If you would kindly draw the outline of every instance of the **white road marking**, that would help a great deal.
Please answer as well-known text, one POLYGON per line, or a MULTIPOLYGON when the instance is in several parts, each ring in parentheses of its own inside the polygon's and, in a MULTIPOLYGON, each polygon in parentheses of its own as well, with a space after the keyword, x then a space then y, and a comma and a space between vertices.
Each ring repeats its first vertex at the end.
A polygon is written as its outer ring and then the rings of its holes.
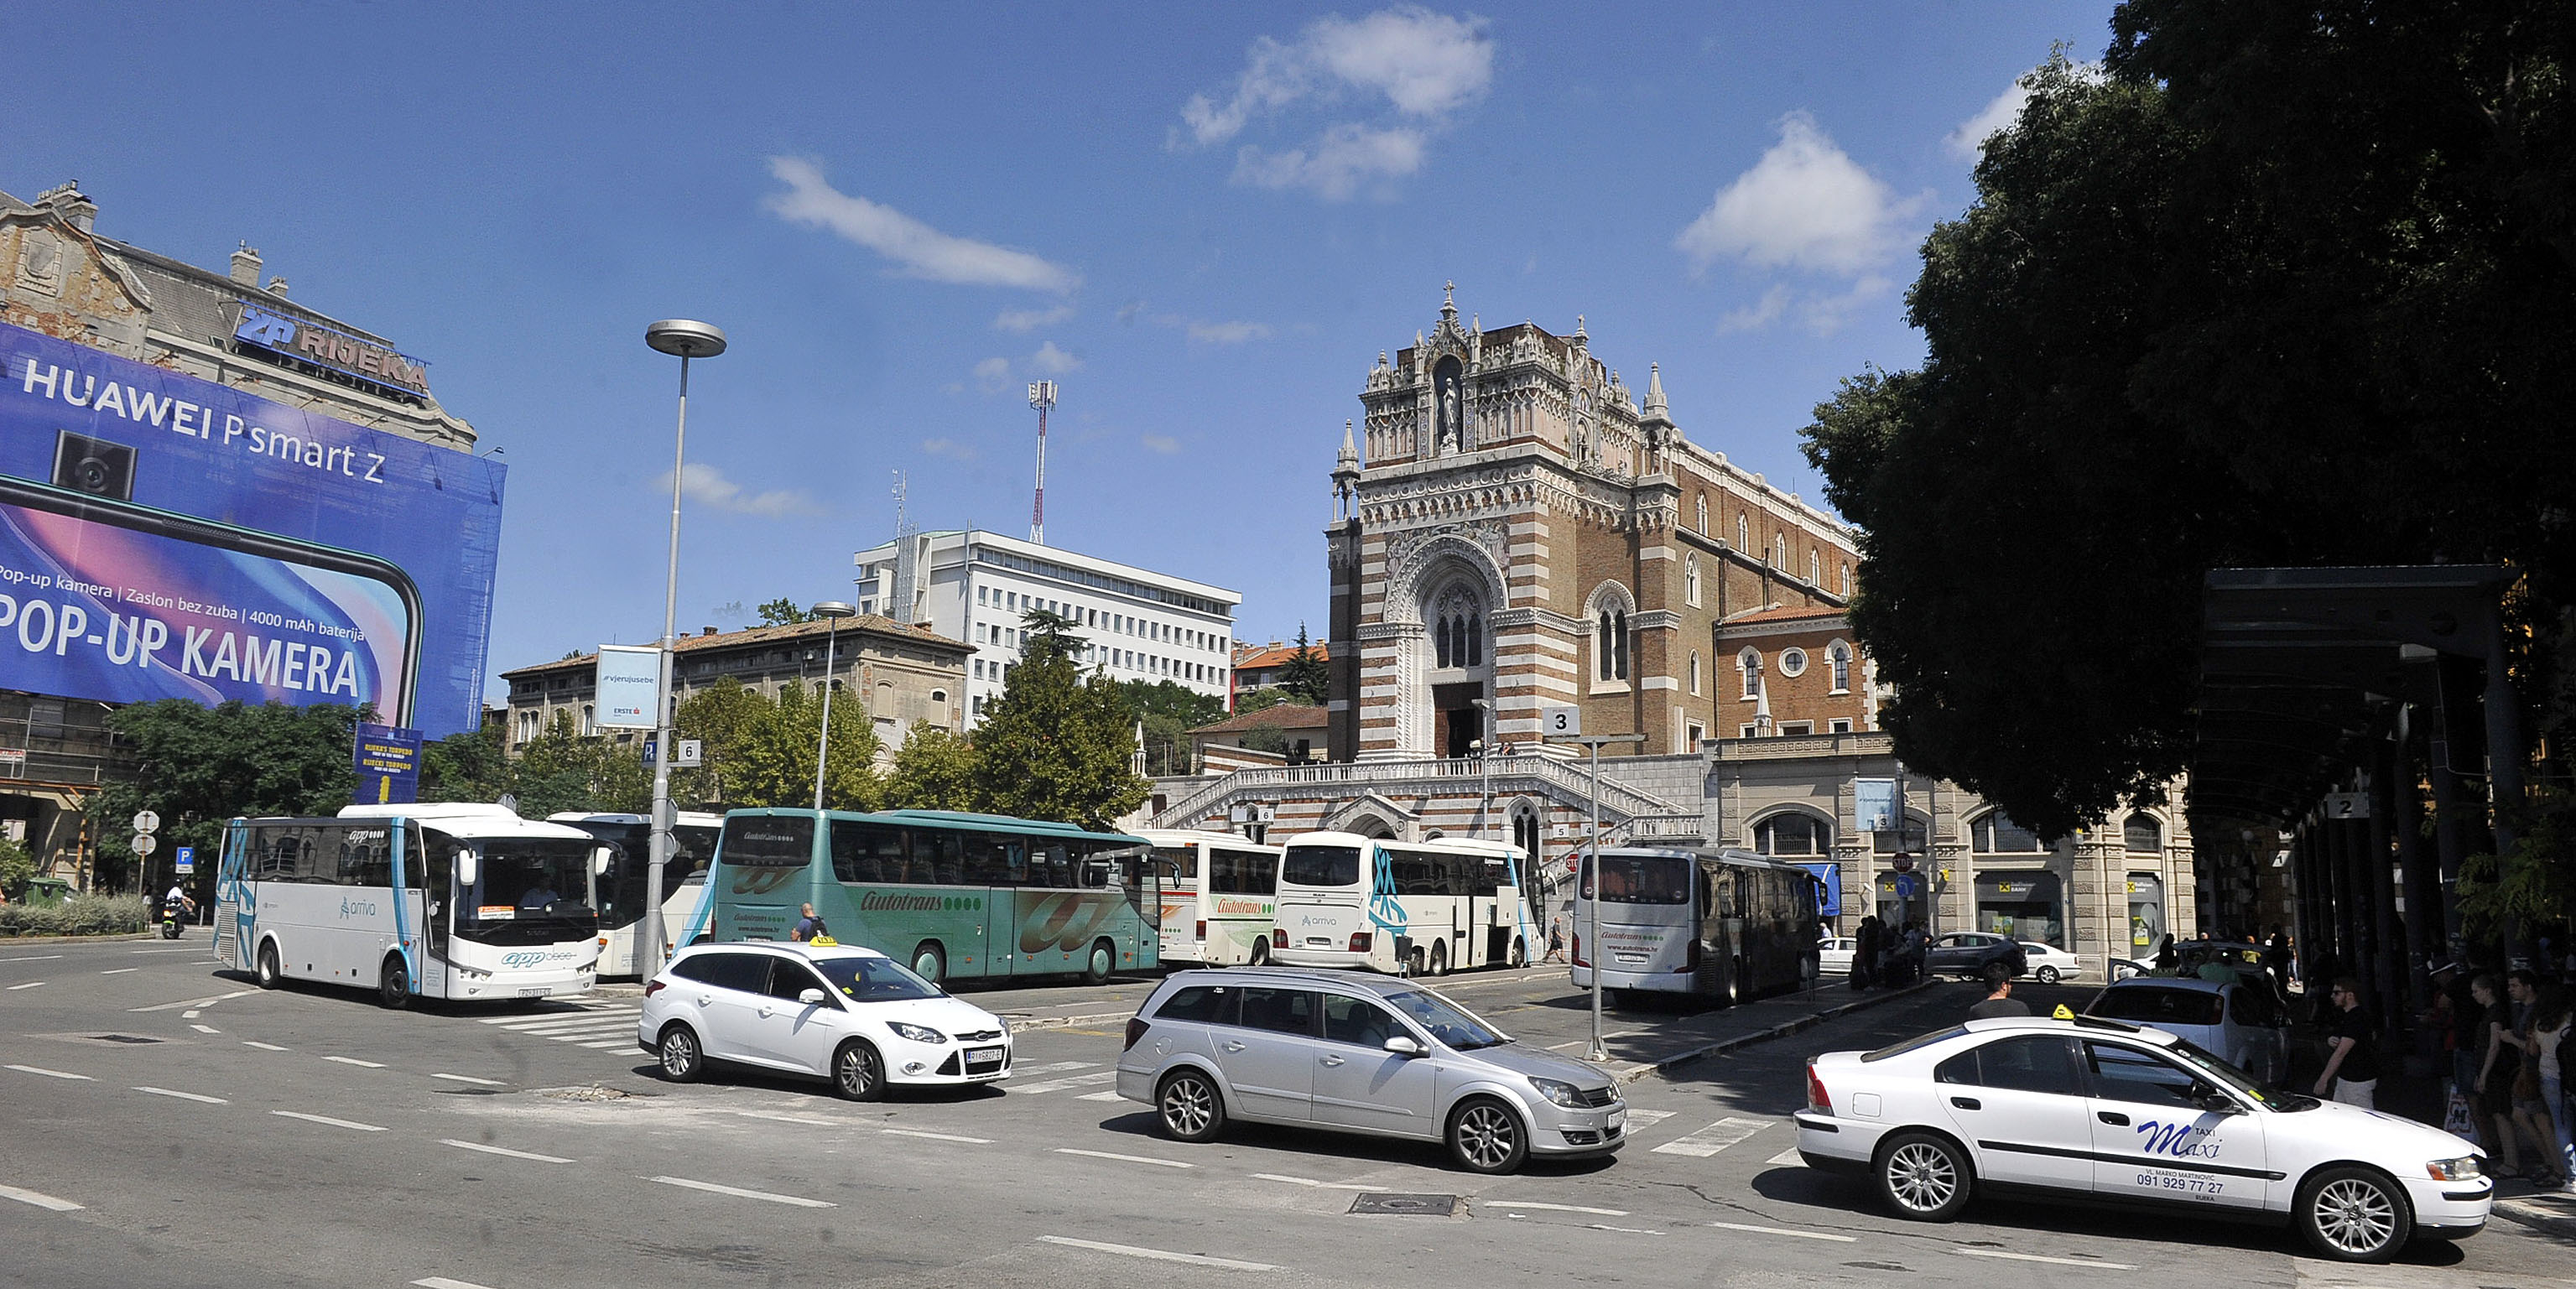
POLYGON ((140 971, 140 968, 125 968, 123 969, 111 969, 103 971, 99 974, 123 974, 140 971))
POLYGON ((575 1162, 568 1158, 529 1152, 455 1139, 441 1139, 441 1144, 464 1149, 538 1162, 556 1163, 560 1164, 575 1162))
POLYGON ((821 1118, 780 1113, 751 1110, 737 1110, 733 1112, 741 1116, 811 1126, 838 1126, 833 1120, 821 1118))
POLYGON ((888 1128, 880 1130, 886 1134, 971 1144, 991 1144, 991 1139, 926 1131, 897 1128, 888 1128))
POLYGON ((545 1036, 582 1030, 611 1030, 621 1027, 632 1029, 636 1022, 635 1017, 603 1017, 595 1015, 588 1015, 576 1018, 554 1018, 505 1024, 501 1027, 512 1032, 545 1036))
POLYGON ((189 1027, 198 1032, 209 1034, 220 1034, 222 1031, 214 1027, 201 1024, 193 1024, 189 1027))
POLYGON ((92 1081, 92 1076, 58 1071, 40 1067, 12 1064, 4 1068, 63 1080, 92 1081))
POLYGON ((1055 1148, 1054 1153, 1059 1153, 1160 1166, 1187 1169, 1196 1167, 1187 1162, 1073 1148, 1055 1148))
POLYGON ((7 987, 8 991, 15 991, 36 988, 48 983, 44 981, 35 981, 7 987))
POLYGON ((1034 1066, 1014 1066, 1012 1073, 1022 1077, 1074 1070, 1094 1068, 1097 1063, 1082 1061, 1062 1061, 1034 1066))
POLYGON ((312 1114, 281 1110, 272 1110, 273 1115, 285 1117, 353 1130, 372 1132, 386 1131, 384 1127, 360 1123, 312 1114))
POLYGON ((197 1009, 192 1009, 182 1013, 182 1019, 187 1020, 193 1020, 202 1015, 202 1011, 197 1009))
POLYGON ((1765 1234, 1832 1242, 1856 1242, 1856 1237, 1846 1235, 1726 1222, 1713 1222, 1706 1225, 1717 1228, 1750 1233, 1765 1234))
POLYGON ((386 1068, 384 1064, 341 1056, 323 1056, 326 1061, 373 1069, 386 1068))
POLYGON ((259 990, 242 990, 222 995, 129 1009, 133 1013, 145 1013, 205 1007, 226 1000, 251 995, 259 990))
POLYGON ((837 1207, 833 1202, 777 1194, 667 1176, 656 1176, 646 1180, 659 1183, 708 1192, 811 1208, 837 1207))
POLYGON ((1247 1271, 1264 1271, 1280 1269, 1275 1265, 1160 1250, 1043 1234, 1037 1238, 1044 1242, 1114 1254, 1221 1269, 1247 1271))
POLYGON ((156 949, 147 949, 131 950, 130 953, 137 954, 197 953, 202 951, 192 948, 160 948, 156 949))
POLYGON ((632 1038, 595 1042, 588 1042, 577 1044, 582 1047, 595 1050, 613 1050, 623 1048, 633 1048, 637 1045, 632 1038))
POLYGON ((32 955, 6 958, 0 958, 0 963, 8 963, 32 961, 58 960, 66 955, 32 955))
POLYGON ((283 1052, 291 1050, 281 1046, 263 1042, 245 1040, 244 1045, 272 1052, 283 1052))
POLYGON ((1078 1100, 1101 1102, 1114 1102, 1124 1099, 1121 1094, 1114 1091, 1106 1092, 1085 1094, 1077 1098, 1078 1100))
POLYGON ((1660 1110, 1637 1109, 1632 1107, 1628 1112, 1629 1127, 1631 1132, 1638 1128, 1650 1127, 1674 1116, 1677 1112, 1660 1110))
POLYGON ((441 1072, 432 1074, 432 1078, 485 1086, 506 1086, 503 1082, 499 1081, 450 1073, 441 1072))
POLYGON ((1653 1152, 1698 1157, 1712 1156, 1772 1126, 1773 1120, 1728 1117, 1683 1137, 1653 1148, 1653 1152))
POLYGON ((1797 1147, 1793 1146, 1766 1160, 1766 1166, 1804 1166, 1805 1162, 1797 1147))
POLYGON ((216 1105, 229 1104, 226 1099, 217 1097, 151 1086, 136 1086, 131 1090, 157 1095, 216 1105))
POLYGON ((409 1283, 422 1289, 491 1289, 487 1286, 443 1277, 426 1277, 409 1283))
POLYGON ((2136 1270, 2137 1266, 2090 1259, 2062 1258, 1984 1249, 1952 1248, 1952 1252, 1963 1255, 2108 1270, 2136 1270))
POLYGON ((81 1210, 84 1205, 38 1192, 4 1185, 0 1185, 0 1197, 58 1212, 81 1210))
POLYGON ((1597 1223, 1587 1224, 1588 1229, 1630 1234, 1648 1235, 1660 1237, 1666 1234, 1660 1231, 1620 1227, 1597 1223))
POLYGON ((1480 1200, 1475 1202, 1491 1208, 1518 1209, 1584 1213, 1599 1216, 1629 1216, 1626 1211, 1603 1208, 1540 1202, 1480 1200))
POLYGON ((1113 1081, 1119 1076, 1114 1069, 1029 1084, 1010 1084, 1009 1091, 1020 1094, 1044 1093, 1074 1087, 1089 1087, 1113 1081))
POLYGON ((1368 1184, 1332 1183, 1284 1175, 1258 1173, 1250 1175, 1255 1179, 1294 1184, 1314 1188, 1359 1191, 1372 1191, 1380 1188, 1368 1184))

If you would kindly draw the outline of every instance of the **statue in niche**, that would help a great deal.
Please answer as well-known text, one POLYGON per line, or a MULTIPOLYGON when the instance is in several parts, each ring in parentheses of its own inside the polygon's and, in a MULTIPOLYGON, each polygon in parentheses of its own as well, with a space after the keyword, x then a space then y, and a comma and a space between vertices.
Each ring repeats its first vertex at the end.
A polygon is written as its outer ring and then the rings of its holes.
POLYGON ((1459 445, 1459 401, 1455 384, 1444 384, 1440 391, 1438 447, 1444 453, 1455 451, 1459 445))

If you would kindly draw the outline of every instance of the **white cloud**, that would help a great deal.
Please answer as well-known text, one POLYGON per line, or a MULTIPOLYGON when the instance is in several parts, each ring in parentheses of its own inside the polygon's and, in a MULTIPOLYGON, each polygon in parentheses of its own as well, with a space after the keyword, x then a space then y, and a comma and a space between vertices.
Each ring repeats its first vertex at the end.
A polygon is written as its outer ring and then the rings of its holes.
POLYGON ((1058 292, 1072 291, 1082 281, 1078 273, 1033 254, 947 234, 891 208, 832 188, 814 164, 798 158, 772 157, 770 172, 789 188, 766 199, 766 208, 791 222, 829 230, 896 263, 907 275, 942 282, 1006 286, 1058 292))
POLYGON ((1354 20, 1332 15, 1309 25, 1292 44, 1264 36, 1255 41, 1232 88, 1222 97, 1196 94, 1182 106, 1183 130, 1174 130, 1173 145, 1209 146, 1233 140, 1252 122, 1308 100, 1327 107, 1359 106, 1379 120, 1330 120, 1308 144, 1285 148, 1246 145, 1238 150, 1233 182, 1274 189, 1306 188, 1330 200, 1348 199, 1367 182, 1400 178, 1418 171, 1427 156, 1427 139, 1447 126, 1450 116, 1482 98, 1492 84, 1495 48, 1482 19, 1453 17, 1406 3, 1354 20))
MULTIPOLYGON (((680 490, 685 498, 728 512, 773 518, 820 513, 820 509, 807 494, 796 490, 776 490, 752 494, 724 476, 716 467, 690 462, 682 468, 680 490)), ((656 492, 668 493, 673 477, 667 472, 657 477, 652 486, 656 492)))
POLYGON ((1179 441, 1169 436, 1148 434, 1140 437, 1141 445, 1155 453, 1168 455, 1177 453, 1180 449, 1179 441))
POLYGON ((1798 325, 1816 336, 1828 336, 1838 331, 1866 306, 1888 295, 1896 284, 1890 278, 1875 274, 1861 276, 1847 291, 1838 294, 1809 296, 1797 303, 1798 325))
POLYGON ((923 440, 920 446, 924 453, 934 456, 943 456, 962 461, 974 460, 979 454, 973 445, 942 437, 923 440))
POLYGON ((1960 159, 1973 161, 1981 155, 1984 143, 1992 134, 2013 125, 2030 94, 2029 89, 2018 80, 2014 84, 1987 104, 1980 112, 1953 130, 1943 141, 1946 149, 1960 159))
POLYGON ((1061 375, 1080 368, 1082 364, 1078 358, 1060 348, 1051 340, 1042 343, 1041 347, 1027 359, 1033 369, 1048 375, 1061 375))
POLYGON ((1071 304, 1062 304, 1049 309, 1005 310, 998 315, 993 325, 996 329, 1023 334, 1041 327, 1063 322, 1072 317, 1075 311, 1071 304))
POLYGON ((1265 324, 1245 321, 1207 322, 1193 320, 1186 323, 1186 331, 1191 340, 1214 344, 1236 344, 1269 337, 1273 330, 1265 324))
POLYGON ((1899 202, 1890 188, 1853 161, 1803 112, 1793 112, 1780 120, 1781 140, 1752 167, 1716 195, 1711 205, 1677 236, 1676 244, 1700 271, 1721 257, 1739 257, 1759 268, 1793 267, 1853 275, 1887 261, 1901 242, 1902 225, 1929 199, 1929 192, 1899 202))
POLYGON ((1786 286, 1773 285, 1756 304, 1743 309, 1729 311, 1721 317, 1718 326, 1719 334, 1762 329, 1784 315, 1792 294, 1786 286))
POLYGON ((1011 373, 1011 364, 1007 358, 996 356, 979 361, 973 368, 973 374, 979 386, 987 393, 998 392, 1009 384, 1011 373))

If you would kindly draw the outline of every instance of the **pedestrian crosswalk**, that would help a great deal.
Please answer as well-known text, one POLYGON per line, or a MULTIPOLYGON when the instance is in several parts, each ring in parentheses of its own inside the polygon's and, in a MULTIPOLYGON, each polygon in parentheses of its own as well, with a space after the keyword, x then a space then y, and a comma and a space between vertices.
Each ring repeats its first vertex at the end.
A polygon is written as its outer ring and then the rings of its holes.
POLYGON ((641 1008, 638 1004, 595 1001, 576 1004, 572 1010, 529 1015, 508 1015, 479 1018, 480 1023, 504 1030, 596 1050, 634 1049, 641 1008))

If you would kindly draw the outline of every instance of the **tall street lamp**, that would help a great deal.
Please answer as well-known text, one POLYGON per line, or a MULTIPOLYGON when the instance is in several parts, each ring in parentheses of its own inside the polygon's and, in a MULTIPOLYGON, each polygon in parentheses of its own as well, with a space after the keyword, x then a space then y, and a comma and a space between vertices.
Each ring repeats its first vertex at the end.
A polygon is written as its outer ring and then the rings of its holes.
POLYGON ((650 978, 664 954, 662 908, 665 868, 674 849, 672 831, 675 820, 669 794, 670 767, 675 757, 674 662, 676 643, 676 592, 690 360, 720 355, 728 348, 724 331, 708 323, 683 319, 667 319, 649 324, 645 340, 655 351, 680 357, 681 361, 666 588, 665 624, 660 647, 652 820, 643 918, 639 920, 638 973, 650 978))
POLYGON ((1480 713, 1481 737, 1477 742, 1480 768, 1480 800, 1476 821, 1475 836, 1482 837, 1489 823, 1490 803, 1490 764, 1494 748, 1493 738, 1495 725, 1492 700, 1480 697, 1470 700, 1480 713))
POLYGON ((819 812, 824 806, 824 789, 833 691, 836 683, 834 677, 837 627, 839 620, 857 615, 856 610, 851 604, 835 601, 825 601, 812 606, 812 616, 828 619, 831 623, 827 636, 827 657, 823 683, 824 691, 813 809, 819 812))

